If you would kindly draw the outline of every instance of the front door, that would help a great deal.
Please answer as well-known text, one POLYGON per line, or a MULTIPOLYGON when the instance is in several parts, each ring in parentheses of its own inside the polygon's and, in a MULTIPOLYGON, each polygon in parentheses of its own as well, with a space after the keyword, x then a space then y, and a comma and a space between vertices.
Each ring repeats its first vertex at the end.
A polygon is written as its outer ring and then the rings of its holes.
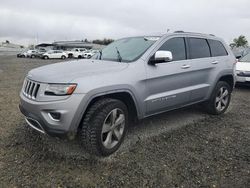
POLYGON ((146 65, 147 77, 146 85, 147 89, 147 97, 145 100, 147 108, 146 115, 152 115, 152 114, 180 107, 185 105, 189 102, 190 98, 190 86, 191 82, 190 78, 192 73, 192 68, 190 64, 190 60, 187 59, 185 39, 181 37, 176 37, 167 40, 158 50, 162 50, 171 51, 173 56, 173 61, 154 65, 146 65))

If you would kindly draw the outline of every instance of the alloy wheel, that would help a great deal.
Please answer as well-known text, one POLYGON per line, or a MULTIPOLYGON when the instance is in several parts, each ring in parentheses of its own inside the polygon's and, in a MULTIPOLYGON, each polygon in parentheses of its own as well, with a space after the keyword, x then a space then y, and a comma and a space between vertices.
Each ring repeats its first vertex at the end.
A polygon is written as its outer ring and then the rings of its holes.
POLYGON ((105 148, 110 149, 114 148, 120 141, 121 140, 124 133, 125 127, 125 116, 124 112, 120 109, 119 108, 115 108, 108 114, 104 121, 102 129, 101 136, 102 143, 105 148))
POLYGON ((225 87, 221 87, 218 92, 216 97, 215 102, 216 109, 220 112, 224 110, 227 106, 229 101, 229 92, 227 88, 225 87))

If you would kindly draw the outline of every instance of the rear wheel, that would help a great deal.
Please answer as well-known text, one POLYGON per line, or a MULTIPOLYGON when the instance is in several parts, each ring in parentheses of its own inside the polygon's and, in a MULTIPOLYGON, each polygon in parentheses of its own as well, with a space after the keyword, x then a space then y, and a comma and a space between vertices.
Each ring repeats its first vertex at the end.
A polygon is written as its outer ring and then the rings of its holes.
POLYGON ((35 55, 31 55, 31 58, 35 58, 35 55))
POLYGON ((119 100, 113 99, 104 99, 98 101, 91 106, 87 112, 82 124, 81 140, 85 148, 92 154, 104 156, 107 156, 115 152, 120 146, 123 140, 126 133, 128 122, 128 113, 127 108, 125 104, 119 100))
POLYGON ((83 57, 80 55, 77 57, 80 59, 83 57))
POLYGON ((231 99, 231 94, 232 90, 228 83, 223 81, 219 81, 216 86, 208 102, 206 104, 205 102, 206 108, 206 109, 210 114, 217 115, 224 113, 227 109, 230 103, 231 99))

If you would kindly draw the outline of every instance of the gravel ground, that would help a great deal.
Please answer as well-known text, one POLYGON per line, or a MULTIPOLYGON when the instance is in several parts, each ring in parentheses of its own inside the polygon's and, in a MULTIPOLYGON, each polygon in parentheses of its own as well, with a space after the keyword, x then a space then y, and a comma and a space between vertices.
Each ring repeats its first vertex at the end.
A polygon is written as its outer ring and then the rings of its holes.
POLYGON ((18 97, 24 76, 30 69, 43 65, 57 62, 62 60, 47 61, 36 59, 18 59, 14 56, 1 55, 0 60, 0 159, 0 187, 129 187, 250 187, 250 87, 237 87, 233 94, 231 105, 227 113, 221 116, 210 116, 201 112, 199 105, 155 116, 144 120, 135 125, 131 126, 124 143, 118 152, 107 158, 94 158, 86 154, 81 148, 77 139, 73 141, 61 140, 41 135, 28 128, 18 109, 19 98, 18 97))

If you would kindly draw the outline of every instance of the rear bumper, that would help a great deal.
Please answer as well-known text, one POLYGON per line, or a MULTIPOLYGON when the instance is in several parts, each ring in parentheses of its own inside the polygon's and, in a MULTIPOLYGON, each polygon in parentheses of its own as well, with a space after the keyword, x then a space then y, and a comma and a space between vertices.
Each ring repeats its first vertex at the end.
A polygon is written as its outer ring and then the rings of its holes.
POLYGON ((246 76, 237 76, 236 78, 236 82, 239 83, 250 83, 250 77, 248 76, 244 77, 246 76))

